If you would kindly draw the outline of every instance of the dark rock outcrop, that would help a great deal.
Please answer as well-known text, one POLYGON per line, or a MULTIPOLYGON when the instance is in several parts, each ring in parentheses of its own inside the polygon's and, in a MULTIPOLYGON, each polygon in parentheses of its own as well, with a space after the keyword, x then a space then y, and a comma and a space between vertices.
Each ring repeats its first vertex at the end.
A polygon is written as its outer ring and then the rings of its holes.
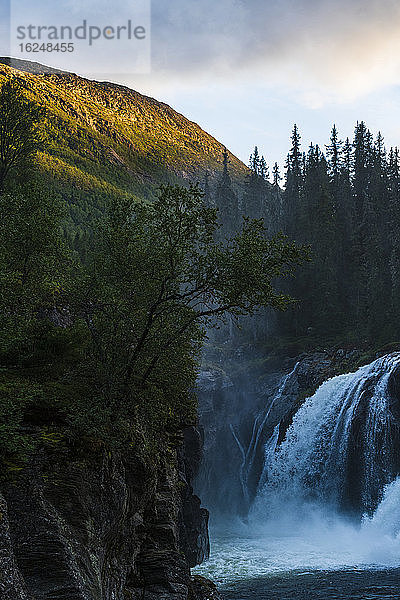
POLYGON ((188 472, 188 465, 195 469, 185 451, 183 440, 174 440, 156 466, 151 467, 138 459, 134 452, 114 453, 72 461, 44 451, 38 454, 26 470, 13 481, 2 485, 4 495, 0 497, 0 596, 2 600, 152 600, 166 599, 179 600, 196 597, 189 568, 206 558, 208 551, 207 510, 200 508, 200 500, 193 495, 188 472))
POLYGON ((181 487, 181 510, 179 514, 179 535, 181 548, 185 555, 190 567, 200 564, 209 557, 210 549, 208 534, 208 511, 201 507, 201 502, 199 497, 194 495, 191 483, 196 475, 199 467, 202 456, 202 440, 199 432, 196 428, 192 427, 184 430, 184 443, 178 452, 178 457, 180 469, 181 487))
POLYGON ((5 499, 0 494, 0 598, 7 600, 28 600, 25 586, 16 562, 10 535, 7 507, 5 499))
POLYGON ((215 584, 211 581, 203 577, 197 575, 193 577, 192 585, 192 589, 196 598, 199 600, 220 600, 220 595, 215 584))

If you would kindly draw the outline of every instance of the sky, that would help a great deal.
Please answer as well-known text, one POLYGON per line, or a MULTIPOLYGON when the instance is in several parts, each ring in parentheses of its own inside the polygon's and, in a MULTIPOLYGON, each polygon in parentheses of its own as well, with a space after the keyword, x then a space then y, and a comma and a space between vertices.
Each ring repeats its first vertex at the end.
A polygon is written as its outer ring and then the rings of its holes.
MULTIPOLYGON (((364 120, 373 132, 382 131, 388 146, 400 144, 400 0, 151 0, 151 20, 146 22, 151 30, 151 60, 145 68, 126 75, 116 67, 127 58, 123 50, 115 62, 116 70, 105 77, 167 102, 216 137, 245 162, 256 144, 271 165, 276 160, 282 165, 288 150, 291 128, 296 121, 302 135, 304 150, 312 141, 321 145, 328 143, 330 129, 335 122, 342 137, 351 136, 357 120, 364 120)), ((88 16, 98 13, 104 0, 61 0, 56 4, 60 11, 88 16)), ((115 0, 113 11, 121 18, 145 18, 147 0, 115 0), (136 16, 139 4, 142 16, 136 16)), ((20 11, 43 4, 49 0, 12 0, 11 7, 20 11)), ((81 54, 75 64, 72 56, 63 58, 71 61, 71 70, 80 73, 85 67, 81 54)), ((7 11, 6 0, 1 0, 3 12, 1 28, 3 45, 6 38, 5 16, 7 11)), ((46 64, 57 65, 57 57, 50 54, 46 64)), ((89 75, 97 77, 90 62, 89 75)))

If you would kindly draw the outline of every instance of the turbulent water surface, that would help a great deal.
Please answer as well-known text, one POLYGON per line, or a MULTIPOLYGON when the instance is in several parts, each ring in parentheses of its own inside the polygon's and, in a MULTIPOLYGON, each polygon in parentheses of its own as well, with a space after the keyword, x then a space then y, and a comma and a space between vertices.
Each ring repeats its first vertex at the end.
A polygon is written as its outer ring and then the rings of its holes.
POLYGON ((209 561, 197 568, 197 572, 214 580, 227 598, 238 599, 254 598, 279 600, 318 599, 322 600, 351 598, 363 600, 382 598, 400 599, 400 496, 400 480, 398 479, 387 487, 382 501, 372 518, 365 516, 361 523, 324 511, 317 505, 287 506, 287 512, 283 509, 280 516, 263 524, 252 519, 245 523, 221 523, 212 530, 212 553, 209 561))
POLYGON ((210 560, 197 568, 197 572, 214 580, 227 598, 240 599, 254 598, 281 600, 380 599, 400 599, 400 478, 396 476, 398 456, 398 428, 394 414, 396 401, 390 388, 389 379, 399 368, 400 356, 396 354, 376 361, 352 374, 336 377, 326 382, 299 409, 282 443, 278 446, 276 431, 264 442, 265 461, 258 491, 247 518, 231 516, 212 525, 212 551, 210 560))

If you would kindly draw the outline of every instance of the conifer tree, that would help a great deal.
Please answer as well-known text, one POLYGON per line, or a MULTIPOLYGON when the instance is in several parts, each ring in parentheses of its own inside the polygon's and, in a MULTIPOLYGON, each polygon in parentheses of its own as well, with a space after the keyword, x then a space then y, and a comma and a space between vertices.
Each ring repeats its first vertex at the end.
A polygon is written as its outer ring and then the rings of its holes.
POLYGON ((242 211, 245 216, 256 219, 264 218, 266 222, 271 222, 272 214, 268 214, 268 209, 270 192, 268 188, 267 180, 268 174, 268 166, 263 156, 260 157, 257 145, 250 157, 249 164, 250 172, 246 179, 246 187, 242 202, 242 211))
POLYGON ((262 179, 265 181, 269 179, 269 169, 266 161, 263 155, 260 160, 259 175, 261 178, 262 179))
POLYGON ((252 172, 256 175, 260 175, 260 158, 258 148, 256 145, 254 151, 250 156, 249 163, 249 167, 252 172))
POLYGON ((341 163, 341 148, 343 144, 338 138, 338 134, 337 130, 336 125, 334 125, 331 132, 330 144, 326 146, 327 152, 329 171, 330 176, 335 185, 337 185, 340 173, 341 163))
POLYGON ((221 225, 220 234, 224 236, 231 234, 240 226, 239 220, 238 201, 236 194, 233 188, 232 181, 229 172, 229 160, 227 148, 224 148, 223 155, 223 169, 222 174, 217 186, 215 197, 216 205, 219 211, 219 221, 221 225))
POLYGON ((299 219, 301 211, 303 187, 303 174, 302 169, 303 159, 301 149, 301 136, 295 123, 291 138, 292 142, 292 146, 287 158, 286 169, 285 198, 285 210, 286 214, 285 231, 290 238, 295 239, 304 239, 304 235, 299 226, 299 219))
POLYGON ((374 139, 364 122, 356 123, 353 140, 346 138, 344 143, 340 140, 337 128, 333 126, 325 157, 319 146, 311 144, 306 155, 301 151, 299 128, 294 127, 291 138, 291 148, 287 157, 285 187, 280 193, 278 164, 273 167, 273 189, 279 197, 280 225, 283 231, 298 242, 310 244, 312 249, 312 263, 303 267, 284 290, 299 300, 296 308, 279 319, 278 330, 281 335, 296 336, 312 335, 317 341, 325 340, 330 336, 344 339, 382 343, 395 339, 400 333, 400 169, 399 149, 391 149, 387 156, 382 133, 374 139))
POLYGON ((212 195, 210 188, 209 180, 210 178, 210 174, 208 170, 206 170, 204 177, 204 201, 206 205, 211 207, 214 206, 212 195))
MULTIPOLYGON (((389 228, 390 248, 390 257, 389 261, 391 288, 390 296, 392 323, 399 323, 398 316, 400 313, 400 158, 397 146, 395 149, 391 148, 389 156, 388 174, 389 186, 389 208, 390 224, 389 228)), ((394 327, 395 334, 400 335, 400 325, 394 327)))
POLYGON ((276 161, 273 167, 273 185, 277 187, 279 186, 279 183, 282 179, 280 172, 279 166, 277 162, 276 161))

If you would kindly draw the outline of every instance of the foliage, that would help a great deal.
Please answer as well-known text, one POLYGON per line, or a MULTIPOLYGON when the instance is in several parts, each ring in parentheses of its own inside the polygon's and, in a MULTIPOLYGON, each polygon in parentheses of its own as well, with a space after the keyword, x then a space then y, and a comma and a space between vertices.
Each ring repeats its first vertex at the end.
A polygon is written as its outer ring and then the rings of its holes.
POLYGON ((398 256, 398 245, 400 221, 398 217, 399 195, 399 154, 397 148, 386 153, 380 132, 375 141, 364 123, 360 121, 355 128, 354 140, 341 142, 335 126, 332 131, 326 157, 318 147, 311 145, 305 159, 301 161, 300 139, 297 127, 292 134, 292 148, 287 161, 286 185, 283 196, 282 228, 299 243, 311 244, 313 263, 302 268, 285 289, 301 301, 294 309, 279 319, 280 334, 287 336, 310 336, 319 340, 334 338, 364 346, 366 342, 375 345, 387 342, 400 335, 398 320, 399 297, 398 256))
POLYGON ((19 459, 26 457, 33 448, 34 444, 30 436, 23 433, 21 427, 23 420, 24 412, 29 404, 35 401, 39 390, 35 385, 26 385, 26 382, 20 379, 13 379, 1 377, 0 382, 0 446, 3 458, 9 456, 13 455, 19 459))
POLYGON ((278 277, 291 274, 295 266, 306 259, 307 249, 297 247, 281 235, 267 240, 262 222, 244 220, 242 231, 228 240, 218 241, 218 212, 206 205, 198 188, 164 187, 154 203, 111 198, 106 213, 96 221, 85 259, 79 261, 63 242, 60 203, 34 184, 3 196, 0 250, 1 271, 0 360, 5 382, 0 403, 7 413, 0 442, 5 455, 24 455, 25 442, 20 436, 22 423, 28 421, 36 425, 35 443, 57 449, 60 435, 74 445, 84 443, 89 446, 140 446, 144 438, 152 445, 168 431, 174 432, 197 418, 194 391, 199 352, 205 336, 205 325, 212 325, 227 313, 235 317, 255 312, 260 305, 284 309, 292 300, 275 288, 278 277), (16 393, 15 378, 20 380, 20 390, 26 390, 22 400, 16 393))
POLYGON ((29 330, 38 328, 38 313, 44 314, 55 306, 63 303, 63 292, 71 263, 68 253, 61 239, 60 222, 63 212, 59 203, 48 197, 44 190, 38 185, 33 185, 28 188, 21 188, 12 193, 5 193, 0 198, 0 208, 2 216, 0 224, 0 287, 1 301, 0 324, 3 334, 0 339, 0 352, 17 354, 17 348, 25 344, 30 336, 29 330))
POLYGON ((295 247, 282 236, 267 240, 261 222, 245 221, 242 231, 227 242, 213 241, 218 227, 217 212, 202 202, 202 193, 196 188, 189 189, 168 186, 163 188, 157 201, 151 204, 137 204, 113 203, 105 220, 101 221, 95 236, 97 243, 81 285, 78 318, 83 319, 91 337, 93 357, 99 371, 95 379, 103 384, 101 392, 107 404, 120 404, 120 398, 131 397, 133 402, 156 395, 178 405, 183 402, 195 380, 198 352, 204 337, 204 326, 227 314, 234 316, 253 313, 260 305, 285 309, 292 299, 275 290, 273 283, 279 276, 290 274, 295 266, 306 259, 307 250, 295 247))
POLYGON ((42 127, 44 115, 43 109, 24 95, 22 87, 17 80, 9 80, 4 83, 0 90, 0 193, 3 189, 8 176, 15 174, 21 176, 31 165, 32 161, 43 141, 42 127))

